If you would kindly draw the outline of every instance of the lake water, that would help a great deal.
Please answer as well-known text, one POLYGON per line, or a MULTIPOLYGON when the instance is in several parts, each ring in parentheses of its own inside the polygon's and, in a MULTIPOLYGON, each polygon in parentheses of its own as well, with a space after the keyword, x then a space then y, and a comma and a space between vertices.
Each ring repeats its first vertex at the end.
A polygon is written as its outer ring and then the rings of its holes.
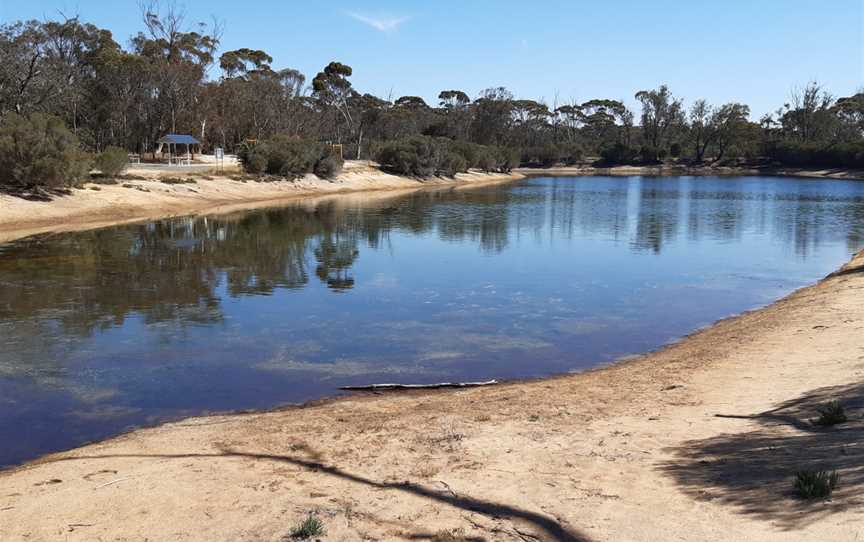
POLYGON ((454 190, 423 191, 401 196, 353 196, 226 216, 171 220, 78 233, 42 236, 0 245, 0 465, 7 465, 118 433, 130 427, 205 412, 272 407, 338 393, 338 386, 388 382, 415 383, 535 377, 578 370, 658 347, 725 316, 766 304, 836 269, 864 244, 864 183, 759 177, 713 178, 533 178, 514 184, 454 190))

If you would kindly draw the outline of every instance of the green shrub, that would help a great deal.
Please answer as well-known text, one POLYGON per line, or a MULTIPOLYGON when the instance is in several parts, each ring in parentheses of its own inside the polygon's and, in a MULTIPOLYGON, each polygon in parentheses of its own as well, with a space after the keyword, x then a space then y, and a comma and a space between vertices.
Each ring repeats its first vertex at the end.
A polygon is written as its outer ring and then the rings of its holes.
POLYGON ((378 152, 376 159, 384 168, 395 173, 420 177, 428 177, 442 174, 444 164, 448 151, 446 140, 424 136, 415 136, 405 139, 385 143, 378 152))
POLYGON ((543 167, 551 167, 555 165, 559 162, 559 151, 556 145, 548 144, 541 147, 536 150, 536 161, 543 167))
POLYGON ((449 144, 450 151, 458 154, 462 156, 466 163, 466 168, 474 168, 478 167, 479 159, 481 155, 485 152, 485 146, 465 141, 451 141, 449 144))
POLYGON ((440 169, 441 173, 447 176, 454 176, 459 173, 468 171, 468 165, 467 161, 463 155, 457 152, 451 151, 448 150, 443 157, 440 169))
POLYGON ((579 162, 583 159, 583 150, 581 146, 576 143, 568 143, 570 144, 565 144, 559 147, 559 156, 562 162, 566 165, 573 165, 579 162))
POLYGON ((339 157, 331 154, 318 160, 314 167, 314 174, 323 179, 330 179, 338 176, 341 172, 343 167, 344 161, 339 157))
POLYGON ((16 190, 31 189, 39 187, 54 188, 73 186, 89 173, 91 161, 88 155, 81 150, 77 137, 67 129, 62 120, 53 116, 35 113, 28 117, 12 114, 6 115, 0 127, 0 187, 16 190))
POLYGON ((383 169, 398 174, 419 177, 442 176, 452 176, 457 173, 467 171, 471 168, 481 169, 487 172, 500 171, 508 171, 519 164, 520 156, 518 152, 512 149, 504 149, 462 141, 455 141, 444 138, 435 138, 427 136, 414 136, 408 138, 376 144, 373 156, 383 169))
POLYGON ((825 427, 836 425, 848 421, 844 407, 837 401, 832 401, 824 405, 817 407, 817 412, 821 415, 812 423, 825 427))
POLYGON ((647 145, 640 148, 639 155, 640 161, 645 164, 654 164, 659 161, 661 156, 660 149, 647 145))
POLYGON ((601 164, 607 165, 630 164, 636 159, 636 151, 621 142, 617 142, 612 145, 602 148, 600 152, 601 164))
POLYGON ((515 148, 500 148, 498 152, 498 168, 500 171, 509 173, 512 169, 521 165, 521 156, 522 154, 520 150, 515 148))
POLYGON ((255 152, 255 150, 250 149, 243 152, 241 151, 240 157, 244 168, 247 173, 259 175, 264 174, 267 169, 268 162, 266 154, 263 152, 255 152))
POLYGON ((804 470, 796 473, 794 481, 794 488, 800 498, 807 499, 822 499, 830 497, 839 480, 839 477, 836 471, 814 471, 804 470))
POLYGON ((318 171, 325 176, 332 176, 338 174, 342 163, 339 158, 332 155, 330 147, 321 143, 298 139, 283 135, 277 135, 270 139, 259 142, 253 145, 244 145, 237 154, 246 172, 253 174, 267 174, 293 178, 318 171))
POLYGON ((765 154, 774 161, 784 166, 799 167, 837 167, 864 168, 864 141, 828 145, 799 143, 795 142, 773 142, 765 145, 765 154))
POLYGON ((498 168, 498 159, 497 154, 492 148, 484 147, 478 158, 477 167, 487 173, 496 171, 498 168))
POLYGON ((322 535, 324 532, 323 522, 317 517, 311 514, 306 517, 306 519, 291 530, 290 535, 293 539, 303 540, 322 535))
POLYGON ((109 146, 102 152, 98 154, 95 160, 95 167, 106 177, 112 178, 122 173, 126 168, 128 164, 128 154, 126 150, 118 147, 109 146))

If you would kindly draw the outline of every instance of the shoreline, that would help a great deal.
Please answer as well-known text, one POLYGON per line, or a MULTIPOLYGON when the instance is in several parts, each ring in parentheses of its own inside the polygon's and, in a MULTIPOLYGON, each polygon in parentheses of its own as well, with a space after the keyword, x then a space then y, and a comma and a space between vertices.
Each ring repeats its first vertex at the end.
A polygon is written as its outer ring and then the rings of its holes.
POLYGON ((546 168, 516 168, 512 171, 529 176, 627 176, 635 175, 656 176, 772 176, 843 180, 864 180, 864 171, 844 169, 768 167, 710 166, 665 165, 643 166, 626 166, 597 167, 591 166, 570 166, 546 168))
POLYGON ((159 539, 210 540, 277 540, 311 511, 321 516, 333 539, 435 537, 456 536, 506 540, 521 535, 547 540, 666 540, 671 531, 688 540, 810 540, 814 539, 855 540, 864 508, 864 449, 855 445, 864 437, 863 404, 850 409, 850 422, 838 430, 816 430, 807 423, 818 405, 835 398, 856 406, 864 394, 864 305, 864 255, 862 251, 840 270, 769 305, 713 324, 657 351, 581 373, 466 390, 349 395, 271 411, 191 418, 132 432, 0 472, 0 539, 43 538, 77 524, 68 540, 146 536, 159 539), (841 470, 841 482, 832 501, 804 504, 790 496, 791 476, 797 468, 825 465, 841 470))
MULTIPOLYGON (((160 177, 148 172, 149 177, 122 181, 115 185, 84 184, 81 188, 73 189, 70 195, 56 197, 49 201, 32 201, 0 193, 0 243, 40 234, 79 231, 186 216, 197 216, 277 206, 303 198, 370 192, 392 192, 439 188, 472 186, 513 181, 532 176, 620 176, 643 175, 661 176, 680 175, 711 176, 765 175, 849 180, 864 179, 864 172, 845 170, 728 168, 672 166, 620 166, 609 168, 584 167, 518 168, 508 174, 464 173, 455 177, 421 180, 384 173, 367 162, 348 161, 342 174, 332 181, 320 179, 312 175, 293 181, 258 182, 232 179, 224 175, 212 177, 197 171, 194 183, 168 184, 161 182, 160 177)), ((163 173, 161 177, 189 174, 181 171, 170 175, 163 173)))
POLYGON ((333 180, 326 180, 310 175, 294 181, 258 181, 236 180, 225 176, 189 175, 183 172, 171 175, 192 178, 195 183, 166 184, 158 177, 123 180, 113 185, 86 183, 66 196, 59 196, 49 201, 32 201, 0 193, 0 243, 40 234, 79 231, 186 216, 206 215, 277 206, 304 198, 373 192, 404 192, 434 188, 474 186, 518 180, 524 177, 518 173, 489 174, 478 172, 459 174, 454 178, 417 179, 387 174, 365 162, 346 162, 345 171, 333 180))

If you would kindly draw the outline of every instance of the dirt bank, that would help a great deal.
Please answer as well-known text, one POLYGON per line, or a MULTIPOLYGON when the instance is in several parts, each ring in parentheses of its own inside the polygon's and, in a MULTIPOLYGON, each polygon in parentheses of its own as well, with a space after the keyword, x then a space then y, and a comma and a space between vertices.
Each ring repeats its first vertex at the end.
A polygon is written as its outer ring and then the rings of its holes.
POLYGON ((311 512, 324 520, 327 540, 563 540, 621 541, 716 540, 851 541, 864 539, 864 301, 864 256, 863 252, 841 271, 764 309, 721 322, 659 352, 591 372, 552 379, 457 391, 358 396, 274 412, 197 418, 148 429, 53 456, 0 475, 0 541, 277 541, 311 512), (791 476, 800 468, 831 468, 840 471, 840 483, 831 501, 805 503, 793 498, 791 476), (845 402, 851 421, 830 430, 811 425, 816 407, 831 398, 845 402))
POLYGON ((527 175, 576 176, 590 176, 599 175, 622 176, 640 175, 655 176, 685 175, 692 176, 740 176, 744 175, 753 176, 781 176, 854 180, 864 180, 864 171, 844 169, 818 169, 763 167, 691 166, 677 165, 663 165, 659 166, 623 166, 605 167, 583 166, 557 167, 541 169, 535 168, 519 168, 514 171, 527 175))
POLYGON ((125 179, 114 185, 87 184, 65 196, 60 196, 48 201, 32 201, 0 194, 0 243, 39 233, 80 230, 181 215, 201 214, 237 210, 276 204, 301 197, 347 192, 418 189, 432 186, 469 185, 518 179, 522 174, 487 174, 476 172, 461 174, 452 179, 419 180, 386 174, 366 162, 348 161, 342 175, 331 181, 323 180, 311 175, 294 181, 259 182, 248 180, 236 180, 225 176, 181 173, 163 174, 146 170, 134 171, 134 180, 125 179), (177 183, 177 179, 194 181, 177 183))

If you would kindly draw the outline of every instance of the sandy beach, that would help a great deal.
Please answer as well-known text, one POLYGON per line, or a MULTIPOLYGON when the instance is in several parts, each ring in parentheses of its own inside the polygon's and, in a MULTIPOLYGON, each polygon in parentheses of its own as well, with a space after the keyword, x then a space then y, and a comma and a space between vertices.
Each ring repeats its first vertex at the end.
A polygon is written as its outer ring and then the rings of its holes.
POLYGON ((767 307, 720 322, 662 350, 592 371, 549 379, 454 391, 355 395, 279 411, 194 418, 143 430, 42 459, 0 474, 0 539, 6 541, 91 540, 280 541, 311 512, 325 522, 325 540, 485 540, 630 541, 707 540, 855 541, 864 538, 864 420, 864 341, 864 252, 840 271, 767 307), (792 474, 802 468, 837 469, 841 480, 831 500, 803 502, 792 493, 792 474), (830 429, 811 424, 818 405, 837 399, 846 405, 850 421, 830 429))
POLYGON ((220 174, 197 170, 155 173, 145 170, 130 169, 130 178, 121 179, 117 184, 100 185, 88 183, 66 195, 58 196, 48 201, 34 201, 0 193, 0 243, 40 233, 83 230, 127 223, 198 214, 217 214, 273 205, 299 198, 351 192, 415 190, 431 187, 479 185, 484 183, 508 181, 522 178, 521 174, 489 174, 478 172, 459 174, 454 178, 438 178, 422 180, 387 174, 365 161, 347 161, 343 171, 336 179, 324 180, 311 174, 293 181, 284 180, 261 182, 242 178, 237 172, 220 174), (190 181, 177 184, 176 179, 190 181))

